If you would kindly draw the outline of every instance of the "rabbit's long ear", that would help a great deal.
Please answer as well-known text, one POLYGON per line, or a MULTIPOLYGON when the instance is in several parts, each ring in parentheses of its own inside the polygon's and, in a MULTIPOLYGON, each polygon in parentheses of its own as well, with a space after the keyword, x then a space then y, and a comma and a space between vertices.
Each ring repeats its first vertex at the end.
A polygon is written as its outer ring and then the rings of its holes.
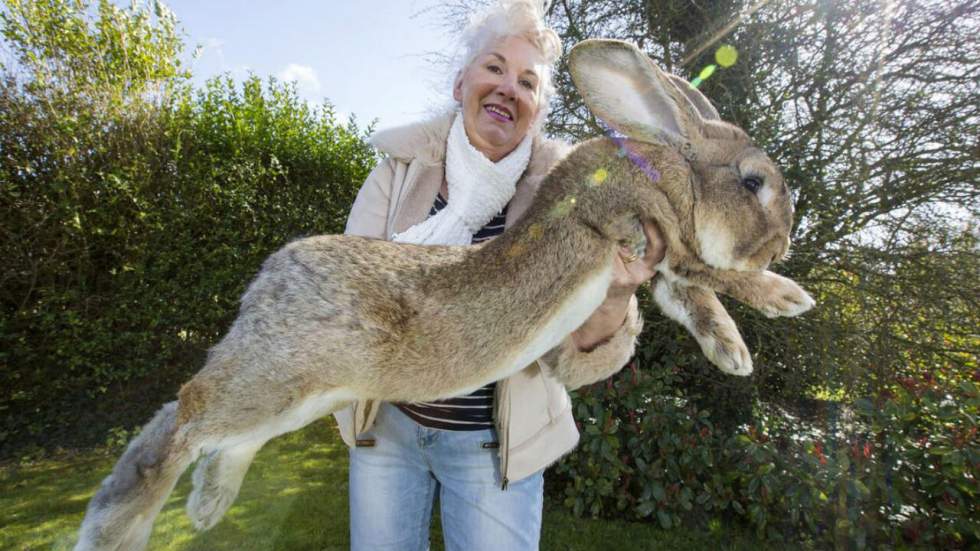
POLYGON ((667 74, 668 77, 671 81, 688 99, 697 109, 703 120, 722 120, 717 110, 707 97, 685 80, 677 75, 667 74))
POLYGON ((578 43, 570 52, 569 67, 575 86, 592 112, 606 123, 627 136, 645 141, 664 140, 674 143, 691 142, 700 137, 703 120, 698 110, 685 94, 672 83, 670 77, 660 69, 634 45, 624 41, 591 39, 578 43))

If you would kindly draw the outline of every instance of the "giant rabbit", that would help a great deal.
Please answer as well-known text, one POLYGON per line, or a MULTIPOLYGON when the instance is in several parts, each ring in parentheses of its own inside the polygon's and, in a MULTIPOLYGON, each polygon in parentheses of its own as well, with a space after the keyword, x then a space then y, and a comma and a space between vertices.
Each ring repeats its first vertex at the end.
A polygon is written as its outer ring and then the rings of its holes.
MULTIPOLYGON (((350 236, 320 236, 296 240, 269 257, 241 299, 240 313, 224 338, 210 350, 205 367, 180 389, 178 400, 164 405, 129 446, 88 506, 76 550, 133 550, 145 547, 155 518, 182 472, 199 457, 187 510, 197 528, 213 527, 232 503, 255 453, 271 438, 300 428, 356 400, 427 401, 464 394, 517 372, 555 348, 601 304, 610 282, 614 257, 624 243, 635 243, 642 230, 637 220, 655 220, 667 244, 653 296, 663 312, 691 330, 710 360, 727 373, 746 375, 752 371, 751 358, 734 323, 714 294, 721 291, 771 316, 794 316, 812 307, 814 301, 792 281, 765 269, 787 253, 792 220, 791 196, 777 168, 742 130, 721 121, 709 101, 683 81, 664 73, 631 43, 592 39, 577 45, 570 53, 570 72, 589 109, 622 135, 617 139, 599 138, 582 143, 549 173, 524 218, 494 241, 474 247, 416 246, 350 236)), ((559 362, 546 362, 559 380, 583 380, 582 374, 562 373, 559 362)), ((610 374, 597 373, 585 379, 597 380, 610 374)))

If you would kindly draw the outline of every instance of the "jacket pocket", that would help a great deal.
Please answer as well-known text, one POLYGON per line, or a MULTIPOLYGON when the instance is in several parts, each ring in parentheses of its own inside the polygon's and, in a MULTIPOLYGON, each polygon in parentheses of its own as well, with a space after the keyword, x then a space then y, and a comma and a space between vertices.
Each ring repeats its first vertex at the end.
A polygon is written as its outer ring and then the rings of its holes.
POLYGON ((549 390, 537 363, 533 363, 523 370, 508 379, 508 396, 510 408, 509 415, 509 440, 508 447, 513 448, 525 442, 553 421, 551 399, 549 395, 549 390))

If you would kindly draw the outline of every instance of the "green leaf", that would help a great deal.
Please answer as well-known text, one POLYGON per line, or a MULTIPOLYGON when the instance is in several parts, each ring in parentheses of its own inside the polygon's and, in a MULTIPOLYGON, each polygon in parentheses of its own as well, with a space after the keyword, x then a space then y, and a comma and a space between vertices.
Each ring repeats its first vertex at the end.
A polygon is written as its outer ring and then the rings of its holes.
POLYGON ((665 529, 670 529, 672 525, 671 518, 669 514, 662 510, 657 511, 657 517, 662 528, 665 529))
POLYGON ((663 486, 658 482, 654 482, 652 485, 652 493, 654 497, 657 501, 664 501, 666 498, 665 490, 663 486))

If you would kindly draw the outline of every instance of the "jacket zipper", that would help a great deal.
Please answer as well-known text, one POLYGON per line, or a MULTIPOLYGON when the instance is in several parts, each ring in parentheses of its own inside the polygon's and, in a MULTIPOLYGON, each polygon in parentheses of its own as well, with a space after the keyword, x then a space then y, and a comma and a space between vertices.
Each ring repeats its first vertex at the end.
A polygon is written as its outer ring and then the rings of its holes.
POLYGON ((501 490, 506 492, 509 482, 507 475, 509 464, 509 452, 510 444, 509 431, 511 420, 511 405, 509 393, 509 382, 505 380, 498 382, 498 389, 499 393, 497 406, 498 414, 504 413, 503 418, 498 429, 502 433, 497 436, 500 443, 499 458, 500 456, 502 479, 501 490))

